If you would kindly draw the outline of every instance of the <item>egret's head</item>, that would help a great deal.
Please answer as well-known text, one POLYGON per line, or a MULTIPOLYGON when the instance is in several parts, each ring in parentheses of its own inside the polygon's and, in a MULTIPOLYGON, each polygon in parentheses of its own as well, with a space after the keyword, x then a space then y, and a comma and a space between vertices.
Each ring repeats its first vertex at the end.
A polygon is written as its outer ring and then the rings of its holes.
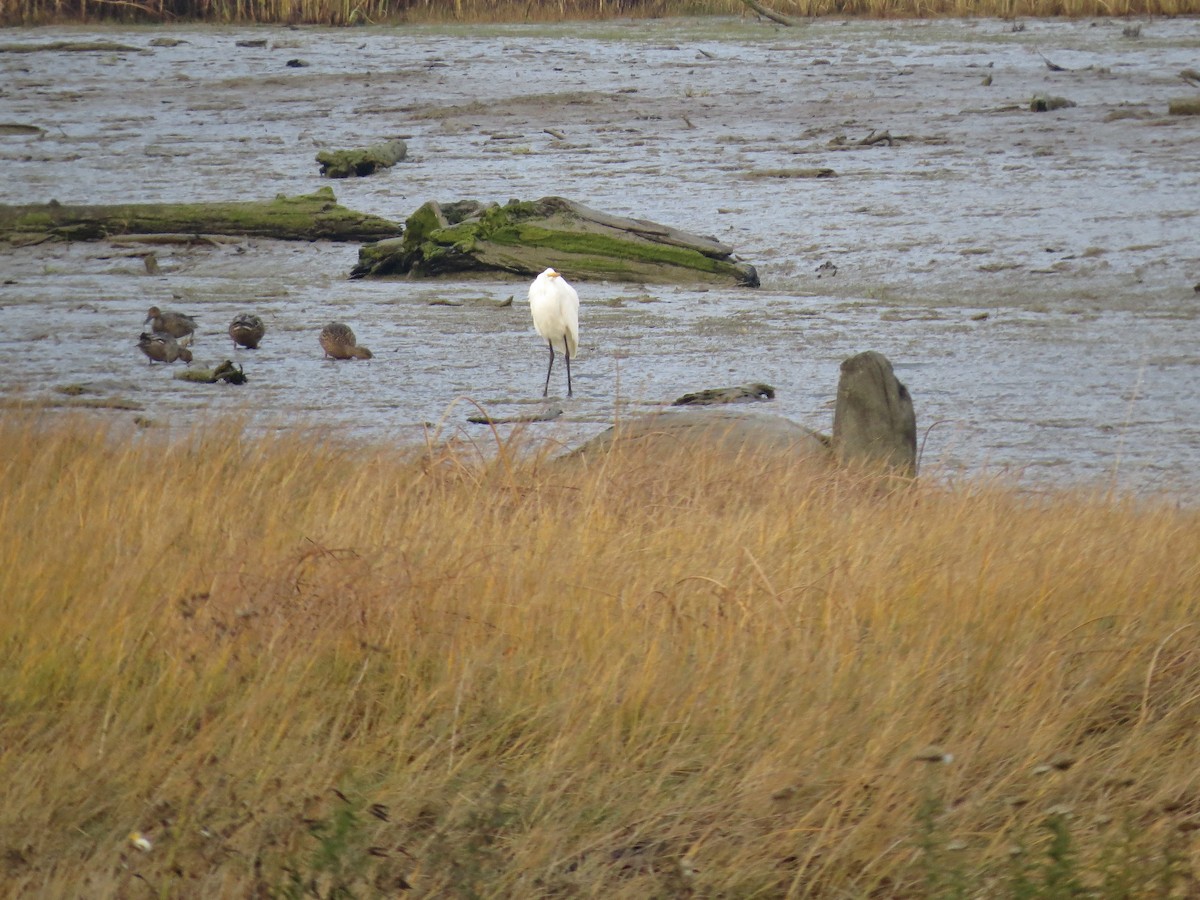
POLYGON ((546 277, 551 279, 560 277, 559 273, 552 268, 549 268, 542 274, 546 277))

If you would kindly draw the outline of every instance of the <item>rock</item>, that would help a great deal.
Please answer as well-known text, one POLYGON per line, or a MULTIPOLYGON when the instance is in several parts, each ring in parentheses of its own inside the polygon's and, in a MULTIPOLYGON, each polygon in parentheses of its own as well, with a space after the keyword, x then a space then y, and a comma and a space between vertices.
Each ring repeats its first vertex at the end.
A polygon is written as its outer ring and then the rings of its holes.
POLYGON ((832 439, 784 417, 749 410, 698 406, 671 407, 614 425, 563 458, 584 459, 607 452, 639 452, 658 466, 668 457, 673 464, 680 463, 679 457, 714 451, 740 460, 749 455, 783 455, 792 461, 827 469, 831 464, 883 466, 904 477, 916 476, 916 424, 911 399, 906 388, 894 376, 891 364, 881 353, 870 351, 846 359, 841 366, 832 439))
POLYGON ((1075 107, 1076 103, 1063 97, 1057 96, 1037 94, 1031 99, 1030 106, 1031 111, 1038 112, 1050 111, 1064 108, 1075 107))
POLYGON ((645 220, 613 216, 560 197, 546 197, 536 201, 513 200, 503 206, 467 201, 452 204, 426 203, 408 218, 403 237, 378 241, 360 248, 359 262, 350 273, 352 278, 398 274, 426 277, 475 273, 494 276, 497 271, 531 278, 550 266, 562 272, 572 280, 601 280, 655 284, 674 283, 701 283, 758 287, 759 281, 754 267, 732 260, 733 249, 710 237, 703 237, 645 220))
POLYGON ((654 457, 712 450, 736 456, 745 453, 776 453, 824 466, 831 462, 829 439, 801 425, 783 417, 753 411, 689 406, 680 408, 673 407, 623 422, 607 429, 570 454, 567 458, 589 457, 604 452, 642 452, 654 457))
POLYGON ((916 419, 911 398, 905 386, 895 377, 890 361, 878 352, 868 351, 849 358, 842 363, 835 408, 832 445, 839 464, 886 464, 902 475, 915 476, 917 472, 916 447, 916 419))

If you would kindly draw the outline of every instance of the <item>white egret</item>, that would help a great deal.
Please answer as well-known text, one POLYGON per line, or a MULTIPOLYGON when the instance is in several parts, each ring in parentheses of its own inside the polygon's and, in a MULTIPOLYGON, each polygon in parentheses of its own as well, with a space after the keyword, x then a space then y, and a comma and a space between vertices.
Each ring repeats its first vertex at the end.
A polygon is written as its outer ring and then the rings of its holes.
POLYGON ((554 268, 547 268, 534 280, 529 289, 530 309, 536 331, 548 341, 550 356, 543 396, 547 396, 549 383, 555 357, 555 342, 560 341, 566 361, 568 389, 568 396, 572 396, 570 362, 577 350, 579 299, 577 292, 554 268))

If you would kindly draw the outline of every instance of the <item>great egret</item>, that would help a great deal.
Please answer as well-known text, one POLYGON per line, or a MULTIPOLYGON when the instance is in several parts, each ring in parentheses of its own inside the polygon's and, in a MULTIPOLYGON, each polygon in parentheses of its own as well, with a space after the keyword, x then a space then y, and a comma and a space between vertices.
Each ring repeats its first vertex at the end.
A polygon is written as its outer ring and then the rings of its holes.
POLYGON ((242 346, 248 349, 256 349, 265 333, 265 326, 260 317, 249 313, 243 313, 234 317, 228 329, 228 333, 236 346, 242 346))
POLYGON ((568 389, 568 396, 572 396, 570 362, 577 349, 579 300, 577 292, 554 268, 547 268, 534 280, 529 289, 530 309, 536 331, 548 341, 550 356, 543 396, 547 396, 550 377, 555 357, 555 341, 561 341, 566 361, 568 389))
POLYGON ((138 345, 140 350, 149 358, 151 365, 155 361, 170 363, 180 359, 189 364, 192 360, 192 353, 185 347, 181 347, 173 336, 164 332, 157 332, 150 334, 144 332, 140 334, 138 345))
POLYGON ((196 329, 196 321, 193 316, 173 311, 162 311, 156 306, 151 306, 143 324, 150 324, 153 332, 159 332, 167 334, 177 339, 193 336, 196 329))
POLYGON ((334 322, 325 326, 320 334, 319 340, 326 358, 339 359, 370 359, 374 356, 368 348, 357 345, 355 334, 350 327, 342 323, 334 322))

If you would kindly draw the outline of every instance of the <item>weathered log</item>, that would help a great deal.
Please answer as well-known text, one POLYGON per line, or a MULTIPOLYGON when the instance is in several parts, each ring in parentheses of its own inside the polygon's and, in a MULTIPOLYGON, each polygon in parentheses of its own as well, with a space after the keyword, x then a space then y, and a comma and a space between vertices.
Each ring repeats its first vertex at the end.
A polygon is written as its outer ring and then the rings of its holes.
POLYGON ((49 237, 66 240, 95 240, 117 235, 142 234, 219 234, 297 240, 370 241, 401 233, 401 224, 339 206, 331 188, 325 187, 312 194, 290 197, 279 195, 274 200, 207 203, 88 205, 70 205, 57 202, 20 206, 0 205, 0 239, 25 240, 49 237))
POLYGON ((784 26, 791 27, 797 24, 793 20, 764 6, 756 0, 743 0, 743 3, 749 8, 758 14, 768 19, 784 26))
POLYGON ((546 197, 536 201, 511 201, 504 206, 466 201, 454 204, 426 203, 406 220, 404 236, 361 247, 358 265, 351 271, 351 278, 399 274, 423 277, 503 272, 531 277, 551 266, 564 272, 573 280, 602 280, 649 283, 703 283, 759 286, 758 275, 752 266, 731 260, 733 249, 712 238, 695 235, 653 222, 610 215, 560 197, 546 197))
POLYGON ((558 406, 551 406, 532 413, 498 417, 493 417, 487 414, 479 414, 468 416, 467 421, 473 424, 516 424, 539 423, 552 421, 563 414, 563 409, 558 406))
POLYGON ((322 151, 316 154, 316 160, 321 166, 321 175, 332 178, 359 177, 369 176, 380 169, 389 168, 406 157, 407 151, 406 143, 401 140, 393 140, 358 149, 329 151, 322 151))
POLYGON ((915 415, 911 398, 906 388, 895 376, 890 361, 879 352, 867 351, 846 359, 841 365, 833 427, 833 447, 836 459, 842 464, 865 463, 869 465, 885 464, 903 475, 915 476, 917 471, 915 415))
POLYGON ((1169 101, 1168 111, 1169 115, 1183 116, 1190 115, 1200 115, 1200 98, 1182 98, 1169 101))
POLYGON ((775 396, 775 388, 763 383, 748 383, 743 385, 721 388, 707 389, 682 395, 673 402, 672 406, 700 406, 752 401, 774 400, 775 396))
POLYGON ((143 48, 106 40, 97 41, 59 41, 30 44, 0 44, 0 53, 68 52, 102 52, 109 53, 134 52, 138 53, 147 52, 143 48))

